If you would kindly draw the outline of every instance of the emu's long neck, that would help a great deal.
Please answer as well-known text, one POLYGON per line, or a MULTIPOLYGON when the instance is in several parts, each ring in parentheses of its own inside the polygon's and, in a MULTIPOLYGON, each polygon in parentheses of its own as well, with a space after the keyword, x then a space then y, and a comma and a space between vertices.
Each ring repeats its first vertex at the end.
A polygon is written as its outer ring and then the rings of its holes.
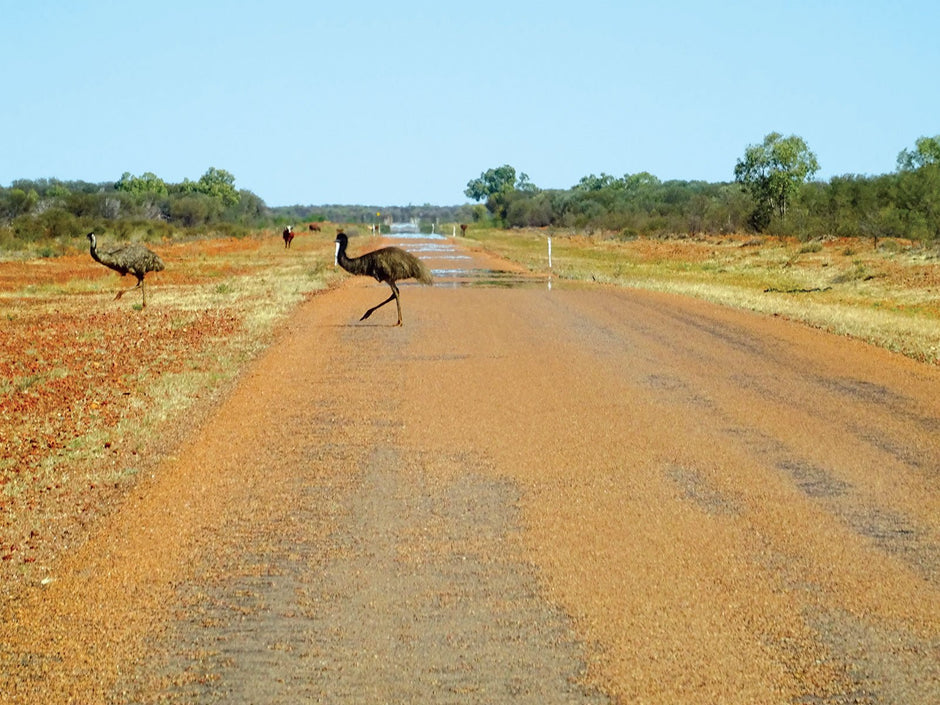
POLYGON ((337 257, 336 255, 337 262, 343 269, 352 274, 364 274, 364 268, 361 259, 357 257, 352 258, 348 257, 346 250, 347 246, 347 242, 340 241, 338 244, 337 257))
POLYGON ((96 237, 93 235, 89 238, 90 242, 90 254, 94 260, 100 263, 101 260, 97 252, 96 237))

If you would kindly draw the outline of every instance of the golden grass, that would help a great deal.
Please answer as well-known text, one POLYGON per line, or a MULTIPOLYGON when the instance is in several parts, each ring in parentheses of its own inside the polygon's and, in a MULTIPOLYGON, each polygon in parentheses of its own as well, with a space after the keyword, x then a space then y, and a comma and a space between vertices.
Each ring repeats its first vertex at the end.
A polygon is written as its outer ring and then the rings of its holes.
POLYGON ((468 235, 486 249, 519 263, 533 271, 549 273, 547 239, 552 235, 552 276, 564 280, 587 281, 670 292, 791 319, 841 335, 848 335, 931 364, 940 364, 940 250, 921 247, 908 242, 884 241, 876 247, 871 241, 849 240, 807 243, 771 238, 728 236, 621 241, 608 234, 588 235, 531 230, 495 230, 471 228, 468 235))

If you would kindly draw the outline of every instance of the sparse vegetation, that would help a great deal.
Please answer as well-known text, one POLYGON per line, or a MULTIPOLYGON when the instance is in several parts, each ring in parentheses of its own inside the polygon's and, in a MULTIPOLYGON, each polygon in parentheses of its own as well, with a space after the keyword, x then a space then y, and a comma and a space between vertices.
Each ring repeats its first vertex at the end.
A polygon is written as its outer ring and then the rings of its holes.
POLYGON ((124 285, 118 276, 96 264, 86 253, 50 259, 3 262, 4 276, 0 283, 0 316, 4 321, 4 345, 0 351, 0 501, 0 566, 30 571, 30 550, 56 537, 47 534, 46 516, 64 504, 93 507, 149 466, 156 454, 147 452, 164 429, 183 418, 196 418, 230 383, 247 362, 268 344, 279 321, 305 297, 326 286, 338 273, 322 264, 332 260, 332 243, 328 238, 304 239, 286 256, 277 233, 266 231, 249 238, 168 243, 158 248, 169 269, 154 276, 148 310, 113 299, 114 291, 124 285))

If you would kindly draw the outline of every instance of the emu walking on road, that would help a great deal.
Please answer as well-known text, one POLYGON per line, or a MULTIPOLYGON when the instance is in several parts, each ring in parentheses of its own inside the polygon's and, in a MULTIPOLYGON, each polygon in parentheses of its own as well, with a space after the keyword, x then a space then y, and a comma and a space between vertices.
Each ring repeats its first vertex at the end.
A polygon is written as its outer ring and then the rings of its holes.
POLYGON ((146 307, 146 292, 144 284, 145 273, 153 271, 158 272, 164 270, 165 265, 159 256, 141 244, 135 243, 119 246, 103 251, 98 252, 95 232, 86 234, 90 242, 90 254, 94 260, 124 276, 130 272, 137 280, 136 286, 126 290, 120 290, 116 295, 115 300, 119 299, 128 291, 138 288, 142 290, 143 306, 146 307))
POLYGON ((387 299, 365 312, 360 320, 366 320, 375 310, 395 299, 398 312, 397 326, 402 326, 402 314, 397 281, 413 278, 423 284, 430 285, 433 280, 427 267, 415 256, 397 247, 385 247, 351 258, 346 255, 348 239, 344 232, 339 232, 336 237, 337 248, 337 263, 350 274, 374 277, 378 281, 387 283, 391 287, 392 293, 387 299))

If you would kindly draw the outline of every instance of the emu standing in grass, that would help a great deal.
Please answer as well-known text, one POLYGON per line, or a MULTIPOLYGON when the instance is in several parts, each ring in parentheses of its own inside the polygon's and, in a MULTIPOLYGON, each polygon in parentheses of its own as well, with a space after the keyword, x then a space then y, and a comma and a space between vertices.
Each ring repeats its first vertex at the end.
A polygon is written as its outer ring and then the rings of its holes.
POLYGON ((98 252, 95 233, 91 232, 87 234, 90 243, 90 254, 94 260, 124 276, 130 272, 137 280, 136 286, 126 290, 120 290, 116 295, 115 300, 119 299, 128 291, 138 288, 142 290, 143 306, 146 307, 146 293, 144 283, 145 274, 152 271, 157 272, 164 270, 165 265, 159 256, 141 244, 135 243, 119 246, 104 251, 98 252))
POLYGON ((374 277, 378 281, 388 283, 393 293, 384 301, 364 313, 360 320, 365 320, 376 310, 394 299, 397 305, 398 317, 397 326, 402 326, 402 314, 397 281, 413 278, 423 284, 430 285, 434 282, 428 268, 415 256, 397 247, 384 247, 350 259, 346 253, 348 238, 341 230, 336 236, 338 264, 350 274, 374 277))

